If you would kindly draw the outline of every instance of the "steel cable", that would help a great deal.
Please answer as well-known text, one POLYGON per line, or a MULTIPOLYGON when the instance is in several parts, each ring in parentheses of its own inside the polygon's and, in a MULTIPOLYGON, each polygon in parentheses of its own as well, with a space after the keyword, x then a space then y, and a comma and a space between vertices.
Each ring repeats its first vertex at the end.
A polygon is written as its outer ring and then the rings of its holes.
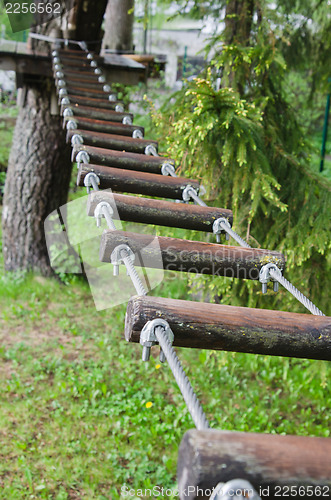
POLYGON ((179 388, 197 429, 200 430, 204 430, 209 428, 209 424, 201 405, 192 387, 188 378, 183 369, 179 360, 163 327, 157 327, 155 330, 155 335, 166 358, 176 381, 179 388))
POLYGON ((304 295, 290 282, 282 276, 281 272, 270 268, 269 272, 271 277, 276 280, 286 289, 299 301, 314 315, 318 315, 325 316, 325 314, 320 310, 304 295))

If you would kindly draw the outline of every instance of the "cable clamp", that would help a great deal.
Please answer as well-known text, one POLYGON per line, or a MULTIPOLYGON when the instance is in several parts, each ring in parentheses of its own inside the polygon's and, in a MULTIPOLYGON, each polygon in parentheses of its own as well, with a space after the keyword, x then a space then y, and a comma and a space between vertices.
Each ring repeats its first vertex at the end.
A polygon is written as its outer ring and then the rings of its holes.
MULTIPOLYGON (((174 340, 174 335, 167 321, 160 318, 157 319, 151 320, 146 323, 143 328, 140 335, 140 343, 143 347, 142 360, 147 361, 149 360, 150 356, 151 347, 159 343, 156 337, 155 332, 155 328, 162 327, 167 335, 170 342, 172 344, 174 340)), ((164 363, 166 359, 162 349, 160 351, 160 362, 164 363)))
POLYGON ((146 146, 145 151, 144 151, 146 155, 159 156, 155 147, 153 144, 150 144, 146 146))
POLYGON ((195 195, 198 196, 197 192, 191 185, 187 185, 184 189, 182 194, 182 198, 185 202, 189 202, 192 198, 192 196, 190 193, 194 192, 195 195))
POLYGON ((78 170, 81 163, 88 164, 90 161, 90 157, 86 151, 82 150, 77 153, 75 160, 77 164, 77 165, 78 170))
POLYGON ((90 172, 85 176, 84 180, 84 184, 87 189, 87 193, 89 194, 90 193, 90 189, 92 186, 94 190, 98 190, 98 186, 100 185, 100 179, 94 172, 90 172))
POLYGON ((167 162, 166 162, 162 164, 161 169, 161 174, 166 176, 168 175, 172 176, 176 176, 175 171, 175 166, 167 162))
POLYGON ((75 145, 82 145, 84 141, 82 136, 78 134, 74 134, 71 139, 71 144, 74 148, 75 145))
POLYGON ((135 129, 132 134, 132 137, 136 139, 143 139, 144 137, 144 136, 141 130, 139 129, 135 129))
POLYGON ((62 88, 59 90, 59 94, 58 94, 60 99, 67 96, 68 94, 66 88, 62 88))
POLYGON ((213 224, 213 232, 216 236, 216 239, 217 243, 220 243, 220 235, 223 231, 225 232, 226 240, 229 240, 230 238, 229 234, 226 230, 226 229, 227 228, 231 229, 231 225, 227 219, 223 217, 219 217, 221 218, 216 219, 213 224), (225 229, 224 226, 226 226, 226 227, 225 229))
POLYGON ((78 128, 77 122, 74 120, 68 120, 66 124, 66 129, 69 130, 74 130, 78 128))
POLYGON ((199 196, 201 196, 205 195, 207 191, 206 190, 204 186, 202 185, 199 186, 198 194, 199 192, 199 196))
POLYGON ((57 82, 57 86, 60 88, 64 88, 66 87, 66 83, 65 80, 61 79, 60 78, 57 82))
POLYGON ((99 227, 101 226, 101 218, 106 216, 105 215, 104 210, 107 209, 110 216, 111 217, 112 216, 114 212, 111 206, 108 202, 103 201, 99 203, 98 204, 94 211, 94 216, 96 220, 96 224, 98 228, 99 227))
POLYGON ((67 117, 71 116, 70 117, 74 116, 74 114, 72 108, 65 108, 63 112, 63 117, 67 117))
POLYGON ((65 96, 67 97, 63 97, 60 104, 61 104, 61 111, 62 113, 63 109, 65 109, 66 106, 70 105, 70 101, 69 97, 65 96))
POLYGON ((233 500, 234 498, 237 500, 261 500, 261 498, 253 487, 251 483, 246 480, 240 479, 234 479, 225 483, 221 482, 214 488, 209 500, 233 500))
POLYGON ((114 277, 119 275, 119 266, 124 260, 127 257, 131 259, 131 260, 133 264, 135 259, 135 255, 134 253, 128 245, 124 244, 119 244, 121 245, 116 246, 113 251, 111 255, 111 262, 114 266, 113 273, 114 277), (121 253, 124 251, 128 254, 123 257, 122 258, 121 253))
POLYGON ((277 281, 270 276, 270 269, 272 269, 281 275, 282 275, 281 271, 277 266, 276 264, 272 263, 268 263, 261 268, 259 274, 259 280, 262 284, 262 292, 263 294, 267 293, 267 283, 270 281, 274 282, 273 283, 273 291, 276 292, 278 291, 279 285, 278 281, 277 281))

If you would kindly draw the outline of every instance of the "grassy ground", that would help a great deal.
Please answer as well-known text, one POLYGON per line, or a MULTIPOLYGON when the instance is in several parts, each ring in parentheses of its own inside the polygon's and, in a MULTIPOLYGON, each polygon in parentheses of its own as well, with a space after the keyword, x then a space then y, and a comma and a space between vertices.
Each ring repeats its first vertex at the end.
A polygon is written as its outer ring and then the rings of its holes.
MULTIPOLYGON (((122 485, 139 490, 158 485, 167 488, 176 487, 176 464, 178 447, 184 432, 193 426, 169 367, 158 362, 157 347, 149 364, 141 362, 141 346, 126 343, 122 336, 126 304, 97 313, 87 283, 76 278, 63 283, 56 280, 22 274, 6 275, 0 260, 0 488, 0 499, 120 499, 122 485)), ((322 436, 330 436, 328 411, 331 403, 331 395, 327 383, 330 377, 330 367, 324 362, 239 354, 177 349, 178 354, 201 401, 213 428, 247 431, 322 436)), ((187 299, 187 278, 169 275, 167 280, 152 294, 187 299)))
MULTIPOLYGON (((1 316, 0 367, 0 427, 1 431, 0 470, 0 498, 104 499, 119 498, 121 485, 137 489, 158 486, 175 487, 177 449, 184 432, 193 426, 168 366, 159 364, 157 356, 148 363, 140 362, 141 350, 139 345, 127 344, 123 339, 125 305, 103 312, 96 313, 87 285, 76 280, 66 285, 36 276, 5 276, 2 272, 0 295, 1 316)), ((178 349, 178 353, 201 400, 213 427, 234 430, 324 436, 329 436, 328 410, 331 397, 327 385, 331 369, 323 362, 271 357, 178 349)), ((166 284, 154 293, 179 297, 184 294, 184 282, 166 284)))

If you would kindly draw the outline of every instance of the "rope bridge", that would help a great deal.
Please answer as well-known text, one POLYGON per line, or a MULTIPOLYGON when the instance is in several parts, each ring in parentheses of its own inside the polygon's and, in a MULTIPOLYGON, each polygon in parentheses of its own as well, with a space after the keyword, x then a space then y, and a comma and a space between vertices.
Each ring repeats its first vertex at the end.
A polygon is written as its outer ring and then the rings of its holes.
POLYGON ((108 229, 101 236, 100 261, 114 264, 114 276, 118 275, 119 264, 124 264, 138 294, 128 302, 125 326, 125 339, 130 342, 138 342, 143 346, 142 359, 148 362, 152 345, 160 344, 160 362, 167 360, 197 429, 185 434, 179 451, 178 480, 181 498, 197 498, 199 490, 215 489, 211 498, 232 498, 230 491, 236 488, 237 498, 259 499, 264 487, 302 486, 300 498, 311 497, 308 487, 331 488, 330 440, 322 438, 268 435, 210 430, 208 421, 178 358, 173 346, 231 351, 314 359, 331 360, 331 321, 306 297, 283 276, 285 257, 280 252, 252 248, 232 229, 233 215, 229 209, 208 207, 202 199, 204 190, 197 180, 177 177, 174 160, 159 156, 158 143, 144 138, 144 128, 133 124, 133 115, 128 113, 108 84, 98 65, 98 59, 81 42, 79 50, 62 49, 58 40, 52 53, 54 76, 68 142, 72 144, 72 159, 78 166, 77 185, 86 187, 89 194, 87 212, 100 225, 101 218, 105 218, 108 229), (280 284, 296 297, 313 315, 200 303, 146 296, 147 291, 134 265, 147 265, 151 267, 163 267, 176 271, 201 273, 255 280, 262 284, 262 290, 265 294, 271 281, 275 292, 280 284), (149 246, 151 235, 117 231, 114 221, 117 217, 121 220, 208 232, 215 235, 216 243, 159 237, 157 249, 149 246), (220 245, 221 233, 239 243, 240 247, 220 245), (185 202, 181 203, 132 196, 132 194, 151 196, 185 202), (148 252, 148 259, 133 259, 148 252), (111 188, 114 194, 101 190, 111 188), (247 486, 251 489, 245 494, 247 486))

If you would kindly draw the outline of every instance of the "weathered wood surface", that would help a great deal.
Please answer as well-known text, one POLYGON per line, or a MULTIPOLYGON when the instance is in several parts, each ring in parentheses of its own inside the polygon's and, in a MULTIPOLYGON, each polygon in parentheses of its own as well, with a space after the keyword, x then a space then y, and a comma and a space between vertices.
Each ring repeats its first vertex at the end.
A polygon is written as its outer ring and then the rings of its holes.
POLYGON ((108 99, 101 98, 103 99, 89 97, 85 97, 73 94, 71 94, 68 91, 69 98, 72 103, 89 107, 106 111, 107 110, 115 110, 116 106, 123 103, 119 101, 111 101, 107 98, 108 99))
POLYGON ((74 70, 67 67, 62 67, 61 71, 65 74, 65 79, 68 79, 73 78, 79 81, 93 82, 97 81, 97 80, 100 75, 95 74, 94 72, 90 71, 82 70, 84 71, 74 70))
POLYGON ((146 296, 142 297, 137 296, 130 299, 127 309, 125 331, 126 341, 139 343, 141 330, 147 321, 157 318, 162 318, 168 322, 175 336, 174 345, 182 347, 230 351, 313 359, 331 360, 331 317, 268 310, 203 303, 146 296))
MULTIPOLYGON (((161 166, 166 162, 174 165, 174 160, 142 154, 133 153, 89 146, 80 145, 74 148, 76 153, 80 151, 85 151, 89 154, 91 163, 99 166, 107 166, 121 169, 139 171, 158 174, 161 174, 161 166)), ((86 167, 82 166, 82 175, 86 167)))
POLYGON ((220 217, 225 217, 232 223, 233 216, 230 210, 220 208, 206 207, 190 204, 179 204, 172 202, 161 200, 156 200, 112 193, 104 191, 92 192, 88 200, 87 207, 89 216, 94 216, 94 211, 99 202, 106 201, 114 208, 114 213, 118 213, 120 219, 124 221, 158 225, 203 231, 212 232, 213 222, 220 217))
POLYGON ((67 84, 66 88, 69 94, 74 95, 80 95, 78 96, 97 98, 103 99, 107 101, 108 97, 111 92, 106 92, 101 89, 103 88, 93 89, 88 89, 81 86, 76 86, 67 84))
POLYGON ((162 198, 181 199, 183 191, 188 183, 198 189, 199 183, 190 179, 176 177, 176 178, 156 174, 152 174, 144 172, 134 171, 88 164, 81 164, 78 172, 77 185, 83 186, 85 175, 90 172, 95 172, 98 176, 100 180, 100 188, 105 189, 110 188, 114 191, 141 194, 149 196, 157 196, 162 198))
POLYGON ((71 68, 75 69, 78 68, 82 71, 89 70, 93 71, 95 69, 90 65, 91 61, 86 58, 79 57, 79 58, 66 55, 67 56, 65 56, 61 54, 60 56, 61 64, 62 64, 64 68, 71 68))
POLYGON ((311 498, 323 497, 320 491, 326 493, 324 497, 330 498, 331 478, 331 440, 326 438, 276 435, 210 430, 205 431, 191 430, 184 435, 179 450, 177 473, 178 485, 181 499, 190 500, 209 497, 208 490, 213 489, 219 483, 239 478, 248 480, 264 499, 291 498, 297 497, 306 499, 311 498), (197 495, 197 488, 204 490, 204 494, 197 495), (296 487, 297 494, 291 492, 290 486, 296 487), (319 486, 322 490, 314 490, 315 486, 319 486), (298 493, 301 485, 301 494, 298 493))
POLYGON ((105 132, 107 133, 131 137, 135 130, 140 130, 144 135, 144 128, 139 126, 131 125, 127 125, 122 123, 109 121, 105 120, 99 120, 91 118, 84 118, 76 116, 73 117, 69 116, 64 118, 64 123, 70 120, 74 119, 76 122, 79 129, 101 132, 105 132))
POLYGON ((105 133, 97 132, 92 132, 84 130, 78 129, 73 130, 69 130, 67 134, 67 142, 71 141, 72 135, 77 134, 81 135, 84 141, 84 144, 93 146, 109 148, 122 151, 124 150, 129 152, 140 153, 144 153, 147 146, 151 144, 157 149, 158 145, 156 141, 152 141, 141 139, 136 139, 129 137, 109 134, 105 133))
POLYGON ((173 271, 180 271, 194 273, 211 274, 215 276, 223 276, 254 280, 258 279, 259 271, 264 264, 271 262, 276 264, 282 271, 285 266, 285 257, 279 252, 260 249, 253 249, 172 238, 162 237, 118 231, 105 231, 102 236, 100 248, 100 261, 109 262, 112 251, 118 244, 128 244, 135 254, 136 252, 142 256, 145 267, 160 268, 160 254, 162 257, 163 269, 173 271))
POLYGON ((65 107, 71 108, 75 116, 76 117, 89 118, 89 119, 109 121, 122 123, 124 117, 130 117, 133 121, 133 114, 126 112, 118 112, 114 111, 115 107, 118 102, 112 103, 112 109, 108 109, 102 110, 98 108, 87 106, 83 106, 79 104, 72 102, 72 99, 70 97, 71 103, 65 107))

